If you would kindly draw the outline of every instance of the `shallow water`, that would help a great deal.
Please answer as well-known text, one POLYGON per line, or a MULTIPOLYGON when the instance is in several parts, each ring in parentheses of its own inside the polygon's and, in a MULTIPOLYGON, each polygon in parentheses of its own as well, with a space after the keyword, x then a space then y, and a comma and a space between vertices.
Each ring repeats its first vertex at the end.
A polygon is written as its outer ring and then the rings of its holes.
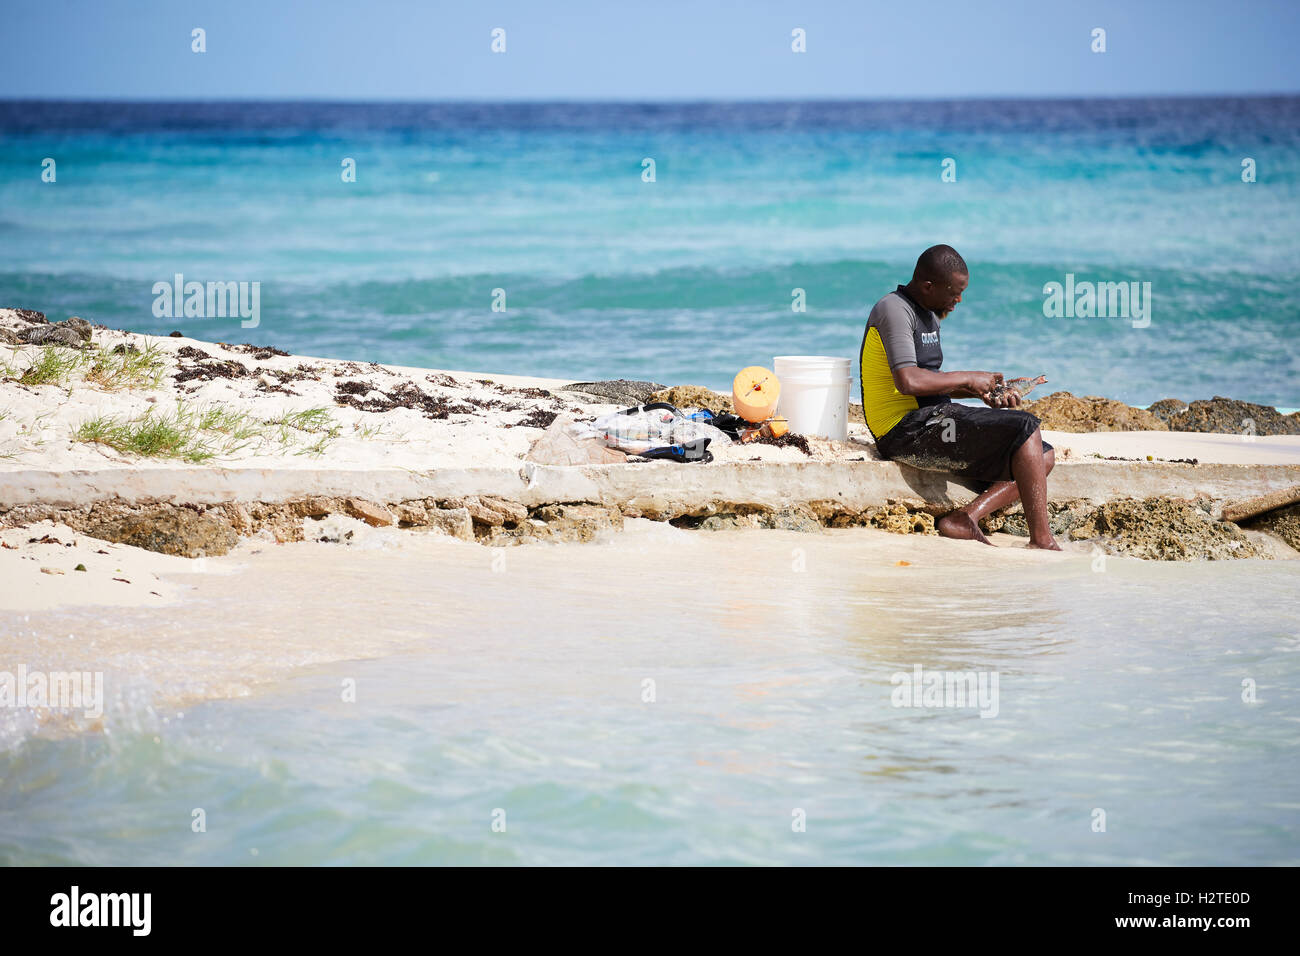
POLYGON ((38 666, 103 667, 111 693, 104 732, 33 736, 10 721, 0 763, 0 863, 671 863, 1214 864, 1295 863, 1300 854, 1300 634, 1296 627, 1300 562, 1148 563, 1110 558, 1097 571, 1088 553, 1050 556, 853 529, 816 536, 774 531, 695 533, 640 522, 602 543, 495 550, 409 533, 376 532, 356 547, 291 545, 216 560, 183 603, 169 609, 103 614, 91 608, 25 615, 0 612, 4 657, 38 666), (999 674, 996 717, 971 707, 894 707, 891 678, 916 668, 999 674), (244 695, 152 707, 150 696, 244 695), (193 809, 205 811, 207 832, 191 831, 193 809), (1256 681, 1257 701, 1242 701, 1244 679, 1256 681), (355 681, 355 702, 343 702, 344 681, 355 681), (1105 810, 1105 832, 1094 832, 1095 809, 1105 810), (494 811, 504 811, 505 832, 493 832, 494 811))

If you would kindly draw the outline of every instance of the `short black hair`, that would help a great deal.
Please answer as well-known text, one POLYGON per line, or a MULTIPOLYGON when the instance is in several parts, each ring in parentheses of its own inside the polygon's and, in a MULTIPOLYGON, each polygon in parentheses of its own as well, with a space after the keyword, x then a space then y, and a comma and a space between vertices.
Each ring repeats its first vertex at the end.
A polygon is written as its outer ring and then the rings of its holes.
POLYGON ((964 260, 958 252, 949 245, 939 244, 930 247, 923 252, 917 260, 913 275, 913 281, 921 282, 928 281, 938 284, 947 282, 952 274, 962 274, 969 275, 969 271, 964 260))

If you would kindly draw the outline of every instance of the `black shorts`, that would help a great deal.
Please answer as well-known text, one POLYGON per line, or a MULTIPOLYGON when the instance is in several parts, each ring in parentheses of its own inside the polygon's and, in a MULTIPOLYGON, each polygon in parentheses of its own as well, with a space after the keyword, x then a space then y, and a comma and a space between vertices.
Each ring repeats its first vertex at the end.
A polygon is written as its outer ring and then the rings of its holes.
MULTIPOLYGON (((982 489, 993 483, 1012 479, 1011 457, 1040 425, 1038 417, 1021 410, 970 406, 957 403, 922 406, 908 413, 888 432, 876 441, 877 449, 884 458, 925 470, 948 472, 977 483, 982 489)), ((1042 447, 1045 452, 1054 446, 1043 440, 1042 447)))

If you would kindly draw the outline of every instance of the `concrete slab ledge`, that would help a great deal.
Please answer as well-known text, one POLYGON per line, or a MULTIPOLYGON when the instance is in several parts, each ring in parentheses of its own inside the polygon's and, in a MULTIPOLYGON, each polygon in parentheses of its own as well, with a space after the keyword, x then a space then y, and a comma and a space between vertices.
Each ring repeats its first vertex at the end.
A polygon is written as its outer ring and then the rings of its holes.
MULTIPOLYGON (((58 471, 36 470, 0 472, 0 512, 26 505, 79 509, 104 500, 131 505, 162 501, 175 504, 278 503, 310 496, 354 496, 379 502, 486 494, 512 499, 531 507, 552 503, 589 501, 657 514, 705 514, 722 503, 776 509, 814 501, 834 502, 848 511, 880 506, 890 499, 914 499, 944 510, 970 501, 974 490, 945 475, 885 461, 811 461, 807 462, 736 462, 701 465, 664 462, 573 467, 543 466, 520 462, 518 467, 443 468, 427 471, 395 469, 277 469, 200 467, 114 468, 58 471)), ((1300 484, 1300 464, 1183 464, 1089 460, 1058 463, 1048 480, 1050 501, 1104 501, 1125 497, 1206 497, 1222 502, 1263 495, 1300 484)))

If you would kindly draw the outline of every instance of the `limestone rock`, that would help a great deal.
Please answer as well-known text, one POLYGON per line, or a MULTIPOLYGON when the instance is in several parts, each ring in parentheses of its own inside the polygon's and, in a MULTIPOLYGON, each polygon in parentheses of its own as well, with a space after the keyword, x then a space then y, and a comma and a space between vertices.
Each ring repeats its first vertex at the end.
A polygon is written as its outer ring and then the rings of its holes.
POLYGON ((475 539, 482 545, 492 547, 501 547, 516 546, 534 542, 538 540, 534 527, 529 521, 510 529, 498 526, 487 528, 475 539))
POLYGON ((90 323, 76 316, 71 317, 63 322, 47 323, 42 316, 42 322, 30 324, 16 333, 19 339, 23 344, 52 345, 74 347, 81 347, 92 340, 93 328, 90 323))
POLYGON ((396 523, 396 518, 388 509, 375 503, 358 498, 350 497, 345 502, 347 514, 363 521, 373 527, 389 526, 396 523))
POLYGON ((822 519, 824 528, 845 528, 866 526, 870 524, 872 513, 870 509, 860 511, 853 509, 843 509, 827 516, 822 519))
POLYGON ((304 540, 302 517, 303 513, 299 508, 300 503, 286 504, 253 503, 228 503, 213 509, 209 513, 215 515, 219 512, 238 535, 270 534, 279 544, 304 540))
POLYGON ((476 526, 493 527, 514 526, 528 518, 528 510, 522 504, 492 495, 474 495, 461 498, 447 499, 439 503, 440 508, 467 508, 476 526))
POLYGON ((1173 420, 1188 410, 1188 404, 1178 399, 1167 398, 1157 401, 1148 407, 1147 411, 1162 421, 1173 431, 1173 420))
POLYGON ((760 528, 760 516, 756 514, 719 513, 702 518, 693 526, 700 530, 707 531, 733 530, 739 528, 760 528))
POLYGON ((667 402, 681 409, 688 408, 706 408, 716 413, 734 413, 732 397, 697 385, 679 385, 657 391, 650 395, 646 402, 667 402))
POLYGON ((761 527, 778 530, 788 530, 809 533, 817 533, 823 531, 823 526, 814 513, 810 508, 800 506, 766 513, 760 516, 759 523, 761 527))
POLYGON ((1250 521, 1248 525, 1251 529, 1266 531, 1278 536, 1294 549, 1300 552, 1300 503, 1292 505, 1269 512, 1250 521))
POLYGON ((913 511, 899 501, 873 512, 868 522, 870 526, 900 534, 937 534, 933 516, 923 511, 913 511))
POLYGON ((624 523, 621 509, 592 504, 555 504, 542 506, 533 510, 530 516, 534 521, 524 522, 531 527, 533 535, 554 540, 586 542, 593 540, 600 532, 622 530, 624 523), (544 523, 539 526, 536 521, 544 523))
POLYGON ((165 554, 189 557, 224 555, 237 543, 237 535, 227 522, 210 515, 185 508, 158 508, 87 525, 82 532, 90 536, 165 554))
POLYGON ((774 510, 752 505, 727 503, 720 506, 730 509, 701 515, 680 515, 669 522, 677 527, 707 531, 746 529, 790 530, 806 533, 817 533, 824 530, 823 520, 818 509, 802 504, 795 505, 774 510))
POLYGON ((300 516, 318 518, 336 511, 342 510, 341 503, 334 499, 322 496, 313 496, 293 503, 292 508, 300 516))
POLYGON ((83 343, 83 339, 77 329, 60 323, 55 324, 35 325, 24 330, 19 334, 23 343, 34 345, 51 345, 69 347, 80 347, 83 343))
POLYGON ((1162 399, 1149 407, 1148 411, 1163 421, 1171 431, 1208 432, 1231 434, 1280 435, 1300 434, 1300 412, 1283 415, 1272 407, 1217 396, 1209 400, 1200 400, 1189 403, 1174 399, 1162 399))
MULTIPOLYGON (((1141 500, 1125 498, 1113 500, 1091 509, 1073 509, 1063 512, 1064 533, 1074 540, 1096 540, 1108 552, 1155 560, 1216 560, 1261 556, 1236 524, 1216 520, 1210 515, 1208 501, 1202 507, 1190 501, 1153 497, 1141 500)), ((1053 520, 1054 533, 1058 522, 1053 520)))
POLYGON ((839 516, 845 513, 844 507, 834 499, 817 499, 808 501, 803 505, 814 518, 824 525, 834 520, 839 516))
MULTIPOLYGON (((1027 521, 1022 511, 1001 511, 987 516, 978 523, 985 533, 1001 532, 1021 537, 1029 537, 1027 521)), ((1053 504, 1049 503, 1049 526, 1054 536, 1059 537, 1066 535, 1070 521, 1060 515, 1053 504)))
POLYGON ((1044 429, 1073 432, 1135 431, 1144 430, 1167 431, 1170 427, 1157 416, 1146 410, 1132 407, 1117 401, 1097 396, 1076 397, 1064 390, 1033 401, 1022 402, 1020 409, 1036 416, 1044 429))
MULTIPOLYGON (((1049 502, 1049 528, 1054 537, 1067 539, 1071 538, 1071 529, 1082 525, 1094 513, 1096 506, 1087 501, 1049 502)), ((1000 532, 1026 538, 1030 536, 1027 520, 1020 502, 981 519, 980 526, 986 533, 1000 532)))
POLYGON ((462 500, 460 506, 468 511, 475 525, 479 525, 487 527, 504 527, 507 517, 501 512, 488 506, 477 496, 468 496, 462 500))
MULTIPOLYGON (((1029 538, 1028 522, 1022 511, 1004 515, 1001 521, 991 522, 983 529, 987 532, 997 531, 1022 537, 1029 538)), ((1059 522, 1051 520, 1057 516, 1053 513, 1049 518, 1049 526, 1054 537, 1064 536, 1069 525, 1063 525, 1059 522)))
POLYGON ((987 534, 1006 530, 1006 524, 1009 517, 1005 510, 999 510, 992 513, 979 520, 978 524, 981 530, 987 534))
POLYGON ((648 403, 652 394, 667 387, 661 384, 645 381, 620 379, 594 382, 581 382, 562 386, 563 390, 577 392, 603 403, 631 406, 648 403))
POLYGON ((73 329, 80 337, 83 342, 90 342, 93 336, 93 327, 89 322, 77 316, 71 316, 62 323, 57 324, 73 329))
POLYGON ((436 508, 427 510, 428 522, 430 526, 461 540, 471 542, 475 540, 471 514, 466 507, 443 509, 436 508))
POLYGON ((1216 396, 1211 399, 1191 402, 1185 411, 1170 416, 1169 430, 1193 432, 1208 432, 1228 434, 1281 435, 1300 434, 1300 421, 1293 416, 1281 414, 1273 407, 1216 396))
POLYGON ((423 526, 428 524, 428 508, 422 500, 403 501, 390 507, 390 509, 401 526, 423 526))
POLYGON ((492 495, 478 495, 479 500, 483 505, 496 511, 504 516, 507 525, 526 521, 529 515, 527 507, 516 501, 492 495))
POLYGON ((247 507, 241 504, 228 504, 222 508, 228 522, 237 534, 249 534, 255 530, 253 518, 247 507))

